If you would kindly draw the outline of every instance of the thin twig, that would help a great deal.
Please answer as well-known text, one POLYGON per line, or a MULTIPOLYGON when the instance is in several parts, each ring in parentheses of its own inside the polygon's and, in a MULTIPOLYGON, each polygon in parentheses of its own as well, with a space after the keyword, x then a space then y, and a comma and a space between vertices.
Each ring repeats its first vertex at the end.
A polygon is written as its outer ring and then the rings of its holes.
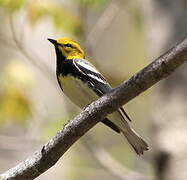
POLYGON ((4 45, 8 46, 14 49, 17 49, 17 46, 14 44, 10 43, 7 39, 10 39, 6 37, 5 39, 4 37, 1 33, 0 35, 0 42, 4 45))
POLYGON ((87 36, 86 41, 86 45, 88 44, 93 47, 96 46, 97 41, 98 41, 107 29, 111 24, 113 20, 114 20, 120 9, 120 8, 116 2, 112 0, 100 17, 98 21, 96 23, 93 28, 87 36))
POLYGON ((92 103, 87 107, 77 116, 67 124, 52 139, 39 150, 30 157, 13 168, 4 173, 0 175, 0 180, 29 180, 33 179, 37 177, 54 165, 63 154, 82 136, 90 129, 99 122, 106 116, 111 113, 115 111, 124 104, 136 97, 138 95, 146 90, 162 79, 167 77, 178 67, 187 61, 187 38, 184 41, 171 49, 166 53, 147 66, 129 79, 113 90, 96 101, 92 103))
POLYGON ((87 135, 86 138, 82 138, 82 143, 83 141, 84 145, 89 151, 101 166, 108 172, 117 179, 122 180, 143 180, 152 179, 152 177, 146 177, 146 176, 139 173, 126 168, 120 164, 120 163, 113 159, 109 153, 104 149, 102 147, 95 143, 91 137, 87 135))
POLYGON ((56 84, 52 79, 51 81, 51 77, 53 76, 51 69, 44 63, 43 62, 43 61, 39 59, 41 58, 36 57, 36 54, 34 58, 29 54, 28 53, 22 45, 22 43, 18 40, 14 26, 12 14, 11 16, 10 14, 9 19, 10 25, 10 29, 12 34, 13 42, 14 40, 15 44, 22 54, 37 68, 41 71, 45 78, 46 77, 49 81, 50 79, 50 82, 56 85, 56 84), (38 61, 40 63, 37 63, 38 61), (37 59, 37 62, 36 61, 37 59))

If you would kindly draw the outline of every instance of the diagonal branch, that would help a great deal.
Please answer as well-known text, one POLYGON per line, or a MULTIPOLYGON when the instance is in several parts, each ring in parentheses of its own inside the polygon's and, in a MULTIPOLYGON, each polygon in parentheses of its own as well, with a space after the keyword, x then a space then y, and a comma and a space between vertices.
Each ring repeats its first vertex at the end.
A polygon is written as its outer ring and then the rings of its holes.
POLYGON ((91 128, 104 118, 104 117, 118 109, 118 108, 149 88, 162 79, 168 76, 178 67, 184 63, 187 59, 187 38, 181 43, 174 47, 140 71, 118 87, 114 89, 109 93, 105 95, 96 101, 92 103, 87 107, 77 116, 67 124, 65 125, 63 129, 58 132, 48 143, 44 145, 42 149, 37 151, 30 157, 13 168, 4 173, 0 175, 0 180, 30 180, 36 178, 48 169, 53 166, 64 153, 82 136, 91 128))

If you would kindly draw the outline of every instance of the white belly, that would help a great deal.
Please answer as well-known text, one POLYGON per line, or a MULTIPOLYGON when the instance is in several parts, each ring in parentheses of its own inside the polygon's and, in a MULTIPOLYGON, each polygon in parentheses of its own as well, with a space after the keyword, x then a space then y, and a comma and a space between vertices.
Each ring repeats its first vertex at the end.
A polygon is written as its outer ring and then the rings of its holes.
POLYGON ((81 108, 82 108, 89 104, 93 101, 97 99, 98 99, 98 95, 83 82, 80 80, 76 78, 70 77, 72 76, 62 77, 62 75, 59 79, 60 82, 63 89, 63 91, 68 98, 75 104, 81 108))
MULTIPOLYGON (((59 79, 60 82, 63 89, 64 94, 76 105, 81 108, 82 108, 89 104, 95 100, 99 98, 99 96, 91 89, 84 83, 80 80, 76 78, 70 77, 72 76, 62 77, 62 75, 59 79)), ((125 123, 122 121, 124 121, 123 117, 118 113, 120 112, 115 112, 111 114, 108 117, 111 121, 119 127, 126 131, 127 127, 129 127, 128 122, 125 121, 125 123)))

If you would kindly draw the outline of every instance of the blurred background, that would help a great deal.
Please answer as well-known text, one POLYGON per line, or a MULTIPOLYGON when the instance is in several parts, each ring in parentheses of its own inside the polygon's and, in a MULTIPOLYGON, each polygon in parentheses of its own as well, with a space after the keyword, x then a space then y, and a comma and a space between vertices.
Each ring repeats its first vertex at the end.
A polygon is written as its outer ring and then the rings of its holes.
MULTIPOLYGON (((71 119, 80 112, 63 94, 57 84, 55 72, 56 60, 54 48, 47 40, 47 38, 71 37, 79 42, 85 49, 87 58, 101 71, 114 87, 120 84, 175 44, 185 38, 187 23, 187 0, 181 0, 0 0, 0 123, 0 173, 14 166, 37 150, 60 130, 67 121, 71 119)), ((123 138, 108 128, 100 124, 91 129, 87 134, 71 147, 67 153, 58 161, 56 165, 40 176, 37 180, 60 179, 73 180, 84 179, 133 180, 149 180, 153 179, 162 180, 187 180, 187 108, 186 104, 187 96, 187 68, 185 64, 168 78, 131 101, 124 106, 132 120, 132 126, 146 139, 150 146, 150 150, 140 157, 136 155, 123 138)))

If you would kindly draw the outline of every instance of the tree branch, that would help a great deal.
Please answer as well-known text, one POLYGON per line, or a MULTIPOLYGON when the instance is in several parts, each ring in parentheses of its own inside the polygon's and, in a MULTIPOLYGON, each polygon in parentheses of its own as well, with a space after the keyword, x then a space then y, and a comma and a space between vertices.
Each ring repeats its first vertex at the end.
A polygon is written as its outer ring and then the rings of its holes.
POLYGON ((30 157, 13 168, 4 173, 0 175, 0 180, 29 180, 33 179, 37 177, 55 164, 62 155, 82 136, 90 129, 100 121, 106 116, 111 113, 117 110, 121 106, 129 101, 162 79, 168 76, 178 67, 184 63, 187 59, 187 38, 184 41, 171 49, 163 55, 147 66, 142 70, 123 83, 121 85, 91 104, 87 107, 77 116, 67 124, 65 125, 63 129, 58 132, 55 137, 51 139, 48 143, 44 145, 42 149, 37 151, 30 157))

